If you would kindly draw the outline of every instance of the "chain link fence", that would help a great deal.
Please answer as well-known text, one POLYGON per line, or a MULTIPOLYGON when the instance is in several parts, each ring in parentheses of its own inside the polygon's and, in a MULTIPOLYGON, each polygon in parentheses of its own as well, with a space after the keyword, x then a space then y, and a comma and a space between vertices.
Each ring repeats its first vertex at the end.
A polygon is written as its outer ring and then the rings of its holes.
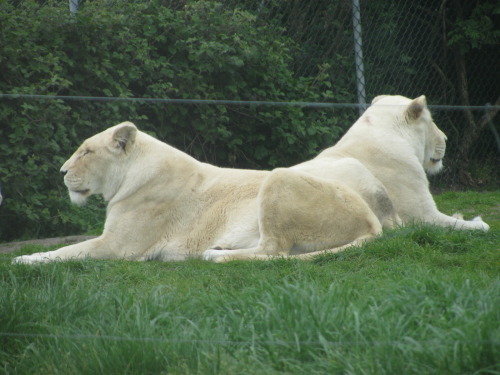
MULTIPOLYGON (((425 94, 432 109, 436 122, 449 136, 448 168, 440 175, 433 177, 433 182, 441 185, 479 187, 485 184, 499 186, 500 140, 497 113, 500 107, 499 72, 500 51, 499 6, 492 1, 471 2, 456 0, 447 2, 432 0, 412 2, 354 0, 334 1, 279 1, 267 0, 242 2, 233 0, 225 0, 226 7, 244 7, 276 28, 276 33, 286 34, 296 42, 299 50, 294 60, 294 72, 300 76, 316 75, 322 69, 330 70, 332 90, 338 90, 338 98, 347 102, 358 102, 362 107, 376 96, 382 94, 399 94, 413 98, 425 94), (468 168, 461 168, 462 163, 467 164, 468 168)), ((356 115, 350 111, 353 122, 356 115)))
POLYGON ((499 6, 495 0, 424 0, 416 2, 385 0, 220 0, 216 1, 160 0, 127 1, 109 0, 52 2, 11 0, 0 3, 0 171, 4 200, 0 214, 0 238, 18 238, 24 235, 39 236, 57 232, 63 235, 88 230, 83 227, 95 215, 92 210, 75 225, 76 212, 66 204, 66 191, 56 171, 83 139, 125 119, 135 122, 145 131, 203 161, 230 167, 267 169, 295 164, 316 155, 321 149, 333 145, 377 94, 398 94, 413 98, 425 94, 437 125, 449 136, 444 172, 431 178, 431 186, 440 189, 471 188, 499 189, 500 183, 500 91, 499 6))
MULTIPOLYGON (((226 6, 243 6, 276 27, 276 32, 285 34, 295 40, 299 48, 294 64, 296 74, 302 76, 318 74, 321 69, 330 69, 333 91, 337 90, 339 100, 359 103, 361 109, 376 96, 382 94, 398 94, 414 98, 425 93, 431 106, 437 107, 433 111, 436 122, 449 136, 447 167, 441 174, 432 178, 432 182, 447 187, 461 186, 478 187, 485 185, 498 186, 500 179, 500 140, 497 114, 500 106, 500 78, 499 71, 500 51, 499 6, 487 1, 470 2, 457 0, 448 2, 429 0, 414 2, 397 2, 390 0, 370 1, 366 0, 322 1, 283 1, 263 0, 252 3, 227 0, 226 6), (449 106, 444 109, 438 105, 449 106)), ((351 118, 355 120, 355 113, 350 110, 351 118)))
MULTIPOLYGON (((437 124, 448 136, 447 168, 432 181, 448 187, 466 187, 498 186, 500 179, 500 139, 497 113, 500 109, 499 71, 500 51, 497 46, 500 41, 500 6, 493 0, 468 1, 464 0, 426 0, 415 2, 352 0, 333 1, 325 0, 310 1, 300 0, 219 0, 225 10, 243 10, 253 15, 260 26, 293 41, 291 68, 297 77, 316 78, 331 87, 325 101, 340 103, 359 103, 359 111, 352 107, 325 109, 326 115, 337 118, 332 124, 345 130, 378 94, 397 94, 413 98, 426 94, 437 124)), ((198 2, 186 0, 166 0, 159 3, 174 10, 179 10, 198 2)), ((78 0, 69 0, 67 12, 74 16, 86 3, 78 0)), ((188 152, 198 152, 190 141, 186 140, 183 149, 188 152)), ((158 128, 158 136, 168 133, 158 128)), ((248 111, 241 110, 242 116, 249 116, 248 111)), ((217 159, 207 157, 208 161, 218 163, 217 159)), ((251 164, 233 165, 247 167, 251 164)), ((218 99, 234 99, 229 96, 218 99)), ((106 4, 120 4, 112 1, 106 4)))

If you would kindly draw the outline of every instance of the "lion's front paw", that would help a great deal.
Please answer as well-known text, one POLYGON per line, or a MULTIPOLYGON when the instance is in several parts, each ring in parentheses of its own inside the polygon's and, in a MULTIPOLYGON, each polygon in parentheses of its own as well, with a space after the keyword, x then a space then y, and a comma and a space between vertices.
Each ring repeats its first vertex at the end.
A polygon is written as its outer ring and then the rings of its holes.
POLYGON ((34 253, 36 254, 29 255, 25 255, 14 258, 12 261, 13 264, 26 264, 43 263, 51 261, 50 257, 44 256, 43 257, 43 253, 34 253))
POLYGON ((230 260, 228 255, 230 254, 231 250, 207 249, 209 250, 205 250, 202 256, 203 260, 212 261, 217 263, 221 263, 230 260))
POLYGON ((490 226, 482 220, 481 216, 477 216, 472 219, 473 222, 475 222, 481 226, 478 229, 485 231, 488 231, 490 228, 490 226))

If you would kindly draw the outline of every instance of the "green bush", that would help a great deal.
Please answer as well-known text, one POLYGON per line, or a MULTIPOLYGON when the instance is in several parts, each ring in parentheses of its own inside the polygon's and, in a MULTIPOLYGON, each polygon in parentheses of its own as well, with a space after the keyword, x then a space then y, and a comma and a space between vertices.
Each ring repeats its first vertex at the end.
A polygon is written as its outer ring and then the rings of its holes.
MULTIPOLYGON (((220 4, 209 1, 190 2, 183 7, 159 1, 85 2, 75 17, 70 15, 65 2, 49 2, 42 5, 32 0, 13 1, 0 4, 0 92, 5 93, 99 97, 255 100, 274 101, 338 101, 333 92, 345 92, 345 88, 331 87, 328 69, 319 68, 313 77, 298 77, 291 68, 297 46, 287 37, 278 35, 248 12, 237 9, 225 10, 220 4)), ((3 182, 5 203, 0 210, 0 240, 36 236, 58 235, 92 230, 99 226, 103 218, 102 202, 98 200, 83 211, 70 207, 58 168, 83 139, 112 125, 127 120, 133 121, 142 129, 202 160, 223 166, 265 168, 290 165, 311 157, 320 149, 333 143, 343 130, 338 124, 349 124, 343 114, 298 107, 197 105, 183 105, 132 101, 11 99, 3 98, 0 102, 0 178, 3 182)))

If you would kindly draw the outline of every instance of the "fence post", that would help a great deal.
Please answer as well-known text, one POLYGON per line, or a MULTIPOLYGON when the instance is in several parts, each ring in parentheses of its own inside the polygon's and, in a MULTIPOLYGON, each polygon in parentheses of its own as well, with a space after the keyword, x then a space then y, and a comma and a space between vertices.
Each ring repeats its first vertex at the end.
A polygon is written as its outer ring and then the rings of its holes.
POLYGON ((500 136, 497 131, 492 121, 492 117, 494 117, 494 115, 492 116, 488 113, 490 109, 491 105, 490 103, 486 103, 485 108, 485 118, 488 124, 488 126, 490 130, 493 134, 493 136, 496 142, 497 148, 497 150, 500 154, 500 136))
POLYGON ((77 11, 78 11, 79 1, 80 0, 69 0, 69 4, 70 12, 72 16, 76 15, 77 11))
POLYGON ((365 86, 364 69, 362 47, 361 24, 360 9, 359 0, 352 0, 353 25, 355 62, 356 69, 357 94, 359 106, 359 112, 361 116, 366 109, 366 99, 365 86))

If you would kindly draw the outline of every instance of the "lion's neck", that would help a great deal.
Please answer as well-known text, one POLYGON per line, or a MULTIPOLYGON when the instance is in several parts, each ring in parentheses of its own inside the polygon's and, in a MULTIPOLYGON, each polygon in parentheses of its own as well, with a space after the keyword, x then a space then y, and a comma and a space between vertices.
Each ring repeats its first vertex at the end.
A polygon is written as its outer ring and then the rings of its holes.
POLYGON ((124 165, 120 166, 121 172, 118 172, 122 179, 117 179, 118 183, 109 190, 108 194, 103 194, 110 205, 128 198, 134 195, 140 194, 149 187, 156 186, 166 192, 171 192, 171 197, 166 195, 165 199, 175 199, 179 191, 185 189, 186 173, 188 170, 193 176, 193 181, 201 182, 203 178, 204 164, 175 148, 142 133, 138 139, 132 155, 128 158, 129 162, 124 165))

